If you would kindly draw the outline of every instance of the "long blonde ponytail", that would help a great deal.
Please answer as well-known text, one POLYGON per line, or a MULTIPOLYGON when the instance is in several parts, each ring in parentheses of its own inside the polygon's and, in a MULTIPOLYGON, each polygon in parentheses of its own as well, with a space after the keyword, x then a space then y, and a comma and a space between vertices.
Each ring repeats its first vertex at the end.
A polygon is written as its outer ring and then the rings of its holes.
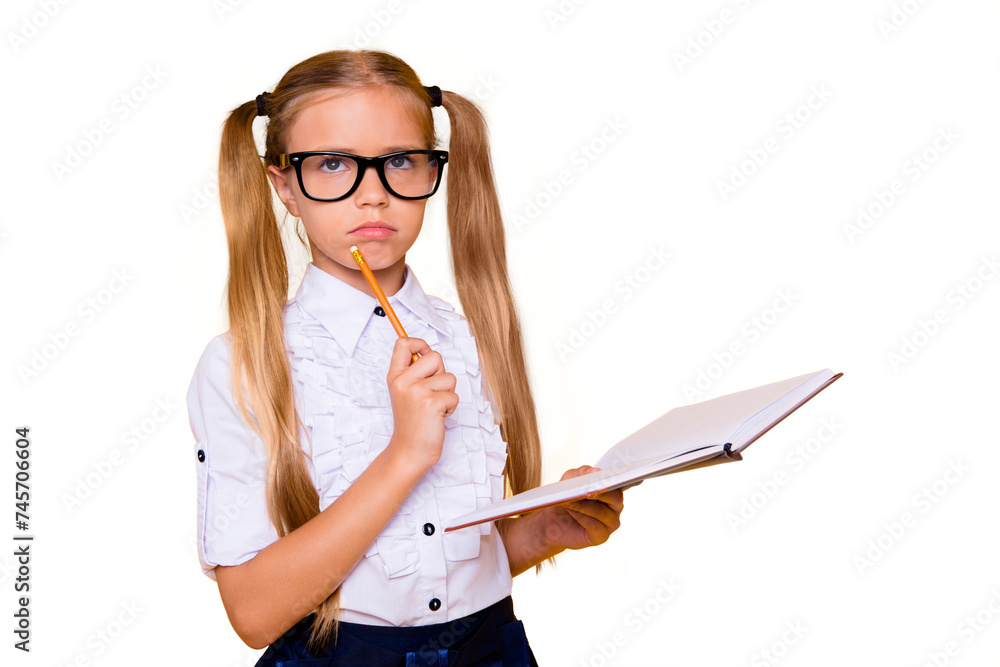
POLYGON ((506 476, 509 494, 516 494, 538 486, 541 478, 541 454, 535 408, 528 380, 519 320, 507 271, 505 233, 493 176, 485 118, 473 102, 452 92, 442 91, 442 104, 448 112, 451 125, 447 212, 457 292, 473 334, 502 419, 501 432, 508 445, 506 476))

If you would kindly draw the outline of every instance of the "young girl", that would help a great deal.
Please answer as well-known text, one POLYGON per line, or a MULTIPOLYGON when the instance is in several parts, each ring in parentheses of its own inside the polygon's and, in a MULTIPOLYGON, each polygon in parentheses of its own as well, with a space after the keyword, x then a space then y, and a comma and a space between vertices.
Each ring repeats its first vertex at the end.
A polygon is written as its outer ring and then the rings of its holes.
MULTIPOLYGON (((340 51, 315 55, 290 69, 274 89, 232 110, 223 131, 218 182, 229 247, 228 309, 230 329, 210 341, 195 370, 187 398, 198 469, 198 552, 204 573, 216 582, 234 631, 252 648, 269 647, 256 665, 535 665, 535 660, 511 602, 512 577, 566 550, 602 544, 619 525, 622 490, 446 533, 447 520, 540 484, 540 449, 534 406, 527 380, 519 324, 507 274, 504 231, 494 186, 484 119, 474 103, 454 93, 423 86, 408 64, 384 52, 340 51), (437 189, 447 173, 447 213, 457 291, 466 317, 442 299, 426 295, 404 256, 421 229, 426 201, 437 189), (312 258, 294 298, 288 301, 288 272, 270 186, 304 228, 312 258), (398 338, 348 249, 357 244, 410 338, 398 338), (431 107, 441 105, 452 123, 449 151, 437 150, 431 107), (258 156, 251 127, 258 116, 267 116, 266 155, 258 156)), ((584 465, 563 474, 564 479, 596 470, 584 465)))

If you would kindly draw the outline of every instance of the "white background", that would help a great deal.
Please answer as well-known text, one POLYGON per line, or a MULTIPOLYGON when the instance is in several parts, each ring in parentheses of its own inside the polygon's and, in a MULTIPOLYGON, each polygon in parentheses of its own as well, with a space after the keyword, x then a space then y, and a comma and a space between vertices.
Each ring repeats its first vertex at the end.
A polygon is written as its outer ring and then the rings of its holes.
MULTIPOLYGON (((231 630, 215 585, 200 573, 195 547, 195 456, 183 398, 197 360, 210 338, 223 330, 227 253, 214 182, 221 123, 229 110, 273 86, 288 67, 319 51, 364 45, 394 52, 414 67, 424 82, 477 99, 490 121, 495 171, 508 227, 508 255, 542 435, 545 482, 596 458, 618 439, 695 396, 683 390, 702 374, 702 399, 828 367, 845 376, 749 449, 743 462, 645 482, 627 492, 621 528, 601 547, 563 553, 555 567, 515 578, 514 604, 541 665, 927 665, 995 665, 1000 654, 998 427, 998 4, 994 2, 429 2, 4 2, 0 5, 0 262, 2 409, 0 662, 6 665, 252 665, 257 657, 231 630), (31 654, 14 650, 14 428, 31 427, 31 654), (860 207, 880 213, 851 236, 860 207), (740 184, 724 198, 719 183, 740 184)), ((430 202, 423 233, 407 258, 427 292, 455 301, 444 217, 446 193, 430 202)), ((293 258, 293 293, 306 260, 293 258)))

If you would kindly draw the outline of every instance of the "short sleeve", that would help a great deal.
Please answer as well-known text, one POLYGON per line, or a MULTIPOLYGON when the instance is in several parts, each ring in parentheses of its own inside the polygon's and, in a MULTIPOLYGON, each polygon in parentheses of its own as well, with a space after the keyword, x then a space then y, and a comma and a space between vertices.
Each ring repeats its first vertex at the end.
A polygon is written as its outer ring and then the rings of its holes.
POLYGON ((211 339, 199 360, 187 393, 187 406, 190 424, 195 440, 193 456, 197 471, 197 550, 203 573, 215 581, 215 565, 239 565, 279 538, 268 517, 266 502, 266 452, 260 438, 244 420, 235 404, 231 388, 231 354, 225 333, 211 339))

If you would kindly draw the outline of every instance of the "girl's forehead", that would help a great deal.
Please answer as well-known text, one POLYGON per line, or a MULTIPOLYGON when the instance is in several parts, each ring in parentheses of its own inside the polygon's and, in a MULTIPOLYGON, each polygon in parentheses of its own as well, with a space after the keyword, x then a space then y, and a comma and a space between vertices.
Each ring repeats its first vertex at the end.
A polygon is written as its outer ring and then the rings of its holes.
POLYGON ((297 113, 287 133, 288 152, 308 150, 337 150, 369 155, 374 151, 384 152, 404 148, 421 148, 424 141, 423 132, 411 109, 404 104, 397 94, 384 89, 362 89, 342 92, 332 91, 326 94, 316 93, 297 113))

